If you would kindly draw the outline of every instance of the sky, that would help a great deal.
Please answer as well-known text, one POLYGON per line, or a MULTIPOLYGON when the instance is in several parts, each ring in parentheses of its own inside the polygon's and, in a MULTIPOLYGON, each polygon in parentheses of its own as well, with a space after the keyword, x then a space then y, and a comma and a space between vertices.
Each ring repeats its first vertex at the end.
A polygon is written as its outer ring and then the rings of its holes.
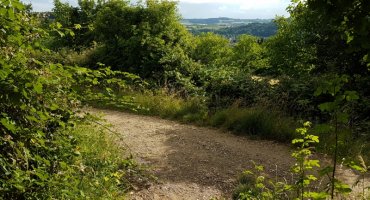
MULTIPOLYGON (((263 19, 269 19, 273 18, 277 15, 282 16, 280 15, 288 16, 286 9, 290 2, 290 0, 179 0, 179 11, 184 18, 203 18, 226 17, 244 19, 254 19, 258 18, 263 19)), ((23 2, 32 4, 35 11, 50 11, 53 6, 53 0, 22 0, 23 2)), ((77 0, 63 0, 61 1, 68 2, 72 5, 77 6, 77 0)))

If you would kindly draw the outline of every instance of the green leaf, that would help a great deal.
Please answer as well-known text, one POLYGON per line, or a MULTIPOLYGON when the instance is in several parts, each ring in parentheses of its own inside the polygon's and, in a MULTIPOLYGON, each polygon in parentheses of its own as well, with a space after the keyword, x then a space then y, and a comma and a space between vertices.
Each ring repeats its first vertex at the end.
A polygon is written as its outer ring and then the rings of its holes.
POLYGON ((351 101, 358 100, 359 98, 359 96, 357 92, 355 91, 345 91, 345 94, 344 92, 347 101, 351 101))
POLYGON ((14 184, 13 186, 19 190, 22 191, 26 190, 25 189, 25 187, 19 184, 14 184))
POLYGON ((312 135, 312 137, 310 139, 315 142, 318 143, 319 143, 319 137, 317 136, 312 135))
POLYGON ((19 10, 23 10, 25 7, 23 4, 18 1, 12 1, 12 6, 17 9, 19 10))
POLYGON ((75 35, 75 34, 71 29, 69 32, 70 36, 74 37, 75 35))
POLYGON ((316 167, 320 167, 319 160, 305 160, 304 163, 305 166, 309 168, 316 167))
POLYGON ((35 122, 37 123, 41 121, 34 116, 30 115, 29 115, 25 117, 27 118, 25 119, 29 119, 27 120, 35 122))
POLYGON ((41 181, 45 181, 48 177, 48 174, 46 173, 42 170, 37 170, 37 172, 35 174, 37 177, 41 179, 41 181))
POLYGON ((306 178, 311 181, 314 181, 319 180, 313 175, 307 175, 306 178))
POLYGON ((16 127, 10 120, 6 118, 2 118, 0 121, 0 122, 5 128, 13 133, 17 132, 16 131, 16 127))
POLYGON ((336 104, 333 102, 325 102, 327 103, 323 103, 318 106, 321 111, 326 112, 324 111, 330 112, 334 110, 336 108, 336 104))
POLYGON ((56 24, 57 29, 61 29, 62 28, 62 24, 58 22, 56 24))
POLYGON ((8 12, 8 16, 10 20, 15 20, 15 14, 13 9, 9 9, 7 10, 8 12))
POLYGON ((328 199, 326 198, 330 196, 330 195, 324 192, 316 193, 318 192, 306 192, 304 196, 308 198, 311 198, 315 200, 323 200, 328 199))
POLYGON ((305 141, 302 139, 293 139, 292 142, 292 144, 302 143, 305 141))
POLYGON ((319 171, 319 175, 322 176, 323 176, 327 174, 332 173, 333 169, 333 167, 332 166, 328 166, 319 171))
POLYGON ((64 162, 59 162, 60 167, 63 169, 67 169, 68 168, 68 164, 64 162))
POLYGON ((342 183, 336 180, 335 185, 335 189, 339 192, 343 194, 347 194, 351 192, 352 190, 349 185, 342 183))
POLYGON ((83 27, 79 24, 74 24, 74 28, 78 30, 82 28, 83 27))
POLYGON ((304 126, 304 127, 308 128, 311 127, 312 123, 308 121, 303 124, 304 126))
POLYGON ((64 37, 65 35, 63 32, 59 31, 56 32, 61 36, 59 37, 64 37))
POLYGON ((42 94, 43 89, 43 85, 39 82, 36 82, 33 86, 33 90, 38 94, 42 94))
POLYGON ((362 173, 365 173, 367 171, 366 168, 363 167, 358 165, 354 162, 353 161, 347 165, 352 169, 362 173))
POLYGON ((49 108, 54 111, 55 110, 56 110, 60 107, 56 104, 51 104, 51 106, 49 108))

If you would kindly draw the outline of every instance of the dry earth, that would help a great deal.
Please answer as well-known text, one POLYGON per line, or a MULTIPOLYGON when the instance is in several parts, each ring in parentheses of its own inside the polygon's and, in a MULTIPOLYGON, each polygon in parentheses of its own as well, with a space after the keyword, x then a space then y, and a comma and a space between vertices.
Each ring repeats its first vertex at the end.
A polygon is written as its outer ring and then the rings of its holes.
MULTIPOLYGON (((290 177, 289 167, 293 161, 290 156, 291 152, 288 146, 269 141, 251 140, 246 137, 236 136, 230 133, 214 129, 183 124, 154 117, 143 116, 108 110, 91 110, 95 113, 100 112, 104 113, 104 118, 113 125, 113 129, 123 137, 124 144, 134 156, 139 163, 149 166, 151 172, 159 179, 147 188, 131 192, 127 198, 137 200, 178 200, 224 199, 230 199, 238 177, 242 171, 252 167, 251 161, 264 165, 271 176, 290 177)), ((343 169, 340 173, 350 182, 354 181, 355 175, 343 169)))

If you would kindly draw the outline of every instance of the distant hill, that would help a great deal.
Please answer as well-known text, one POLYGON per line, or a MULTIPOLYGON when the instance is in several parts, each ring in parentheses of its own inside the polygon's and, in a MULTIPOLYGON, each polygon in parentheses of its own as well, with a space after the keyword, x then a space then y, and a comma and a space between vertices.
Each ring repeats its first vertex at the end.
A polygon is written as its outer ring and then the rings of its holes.
POLYGON ((269 22, 271 23, 253 23, 245 25, 224 28, 217 30, 213 31, 216 33, 232 39, 236 39, 238 35, 245 34, 254 35, 254 36, 267 38, 268 37, 275 35, 277 31, 277 27, 275 23, 273 22, 269 22))
POLYGON ((231 25, 235 24, 242 25, 240 24, 259 23, 268 23, 272 21, 272 19, 236 19, 224 17, 218 17, 220 18, 215 18, 197 19, 183 19, 181 22, 186 25, 201 25, 199 24, 206 25, 214 25, 218 24, 231 25))
POLYGON ((189 31, 195 35, 198 35, 205 32, 213 32, 217 34, 223 35, 223 36, 233 40, 237 39, 238 36, 242 34, 247 34, 265 38, 269 37, 277 33, 277 27, 273 20, 269 19, 239 19, 225 18, 220 18, 196 19, 185 19, 181 22, 186 26, 189 31))

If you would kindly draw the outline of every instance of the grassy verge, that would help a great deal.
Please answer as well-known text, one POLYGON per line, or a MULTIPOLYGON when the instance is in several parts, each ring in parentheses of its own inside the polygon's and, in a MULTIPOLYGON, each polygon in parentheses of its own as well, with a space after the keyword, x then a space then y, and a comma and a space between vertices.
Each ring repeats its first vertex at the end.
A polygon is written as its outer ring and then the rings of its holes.
POLYGON ((189 122, 199 124, 204 124, 207 119, 208 109, 205 105, 205 100, 201 98, 197 97, 189 98, 185 100, 180 98, 176 97, 176 95, 169 95, 161 91, 155 93, 135 93, 131 94, 134 104, 138 106, 135 112, 142 114, 159 116, 163 118, 178 120, 184 122, 189 122))
POLYGON ((292 119, 285 116, 280 112, 262 107, 242 108, 235 106, 225 109, 219 109, 211 113, 208 108, 205 99, 198 97, 190 97, 187 99, 180 98, 173 94, 168 94, 162 91, 157 92, 135 93, 131 93, 124 98, 115 102, 110 101, 98 102, 93 102, 94 106, 103 108, 118 109, 137 113, 147 115, 159 116, 163 118, 171 119, 187 123, 191 123, 203 126, 212 126, 229 130, 239 135, 246 135, 262 139, 267 139, 285 142, 289 142, 294 136, 296 123, 292 119))
POLYGON ((71 130, 70 135, 76 139, 76 153, 78 155, 69 166, 64 166, 63 162, 61 166, 69 170, 65 170, 64 173, 71 173, 67 176, 63 175, 69 179, 64 181, 62 186, 55 188, 54 194, 62 191, 62 193, 68 193, 68 196, 74 196, 78 199, 124 199, 126 193, 131 187, 138 173, 139 168, 131 158, 124 158, 124 149, 118 145, 119 138, 115 135, 105 130, 105 128, 99 125, 89 124, 84 123, 71 130))
POLYGON ((262 107, 245 108, 231 107, 230 108, 217 111, 216 113, 211 116, 208 120, 211 126, 218 127, 222 127, 232 131, 237 134, 248 134, 248 135, 264 139, 269 139, 284 142, 288 142, 294 137, 295 133, 294 128, 296 124, 292 119, 286 117, 282 114, 276 111, 267 109, 262 107))
MULTIPOLYGON (((171 119, 187 123, 191 123, 203 126, 211 126, 231 131, 239 135, 247 135, 253 138, 266 139, 288 143, 297 136, 294 129, 299 125, 295 120, 276 110, 270 109, 263 106, 256 106, 247 108, 243 107, 234 106, 224 109, 220 109, 210 112, 206 102, 202 97, 190 97, 187 99, 180 98, 174 94, 169 94, 164 91, 156 91, 154 92, 132 92, 128 93, 123 97, 115 99, 110 98, 104 101, 95 101, 91 104, 97 107, 134 112, 140 114, 158 116, 164 118, 171 119)), ((341 146, 340 156, 347 157, 353 155, 363 155, 366 162, 369 162, 370 145, 365 144, 362 139, 347 139, 352 137, 345 136, 342 140, 345 141, 341 146)), ((316 150, 326 153, 331 153, 334 140, 327 134, 323 135, 317 133, 322 139, 316 150)))

